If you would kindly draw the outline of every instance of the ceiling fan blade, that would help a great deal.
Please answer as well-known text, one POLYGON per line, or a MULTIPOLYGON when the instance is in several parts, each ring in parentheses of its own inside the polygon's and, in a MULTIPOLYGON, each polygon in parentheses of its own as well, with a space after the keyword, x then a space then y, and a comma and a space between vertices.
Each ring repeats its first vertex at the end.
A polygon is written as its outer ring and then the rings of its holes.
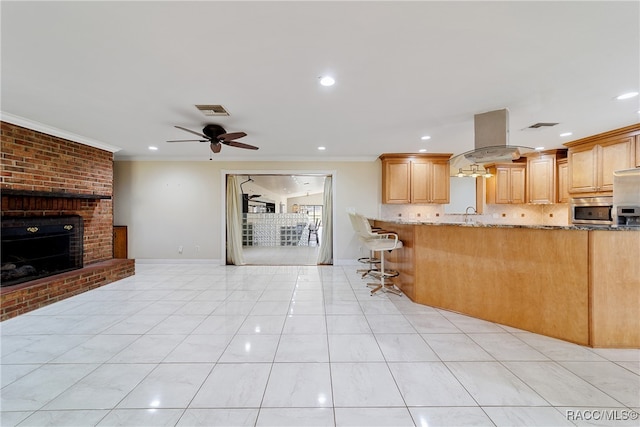
POLYGON ((180 142, 209 142, 209 140, 168 140, 170 141, 165 141, 169 143, 180 142))
POLYGON ((222 140, 221 143, 231 146, 239 148, 249 149, 253 150, 257 150, 260 148, 255 146, 235 141, 226 141, 222 140))
POLYGON ((174 126, 177 128, 191 133, 207 139, 208 140, 209 138, 205 135, 201 133, 194 131, 191 130, 180 126, 174 126))
POLYGON ((219 140, 230 141, 232 140, 241 138, 247 135, 245 132, 236 132, 232 133, 228 133, 222 134, 217 137, 219 140))
POLYGON ((210 147, 212 152, 215 153, 219 153, 221 150, 221 144, 218 142, 211 142, 210 147))

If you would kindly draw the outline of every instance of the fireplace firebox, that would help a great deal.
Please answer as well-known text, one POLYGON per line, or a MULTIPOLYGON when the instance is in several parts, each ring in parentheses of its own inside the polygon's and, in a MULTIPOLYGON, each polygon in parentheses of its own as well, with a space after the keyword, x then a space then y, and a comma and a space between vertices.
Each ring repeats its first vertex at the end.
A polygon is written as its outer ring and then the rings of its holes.
POLYGON ((76 215, 63 216, 17 217, 2 218, 1 253, 1 287, 6 287, 68 271, 83 268, 83 218, 76 215))

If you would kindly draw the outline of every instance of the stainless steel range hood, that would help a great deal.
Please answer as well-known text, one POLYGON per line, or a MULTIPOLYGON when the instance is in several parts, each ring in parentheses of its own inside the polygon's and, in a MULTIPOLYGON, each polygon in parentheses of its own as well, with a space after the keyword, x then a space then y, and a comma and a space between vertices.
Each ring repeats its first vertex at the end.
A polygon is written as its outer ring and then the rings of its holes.
POLYGON ((450 158, 451 172, 451 176, 462 176, 464 172, 472 170, 485 170, 481 165, 486 164, 500 162, 507 162, 519 159, 522 154, 532 151, 534 148, 509 145, 509 111, 506 109, 502 109, 474 115, 474 133, 475 149, 450 158))

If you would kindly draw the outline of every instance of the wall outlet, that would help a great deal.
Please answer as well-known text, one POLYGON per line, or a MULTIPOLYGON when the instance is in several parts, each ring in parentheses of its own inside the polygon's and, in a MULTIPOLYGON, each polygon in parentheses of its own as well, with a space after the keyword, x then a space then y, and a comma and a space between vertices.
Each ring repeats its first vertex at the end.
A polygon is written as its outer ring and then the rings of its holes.
POLYGON ((183 253, 183 247, 181 244, 178 248, 178 253, 181 254, 183 253))

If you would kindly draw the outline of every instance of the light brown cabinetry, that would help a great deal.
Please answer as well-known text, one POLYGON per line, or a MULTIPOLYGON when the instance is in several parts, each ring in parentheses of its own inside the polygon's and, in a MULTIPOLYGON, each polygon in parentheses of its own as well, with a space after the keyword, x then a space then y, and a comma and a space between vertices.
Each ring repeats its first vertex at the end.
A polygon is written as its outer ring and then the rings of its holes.
POLYGON ((384 154, 380 156, 382 163, 382 203, 389 204, 432 203, 444 204, 449 203, 449 159, 452 154, 431 154, 427 155, 413 154, 384 154))
POLYGON ((635 153, 635 167, 640 167, 640 135, 638 135, 634 138, 636 138, 636 143, 635 141, 636 146, 635 153))
POLYGON ((127 226, 113 226, 113 258, 120 259, 128 259, 128 247, 127 226))
POLYGON ((557 202, 558 187, 557 183, 559 178, 557 165, 559 160, 566 158, 566 149, 560 150, 549 150, 536 153, 527 156, 527 167, 526 171, 527 191, 527 202, 535 204, 551 204, 557 202))
POLYGON ((568 153, 569 175, 569 193, 573 194, 588 195, 611 194, 613 190, 613 172, 617 170, 632 168, 636 166, 636 142, 637 136, 640 132, 640 125, 635 125, 565 144, 569 149, 568 153))
POLYGON ((525 183, 526 163, 511 163, 509 164, 498 164, 486 165, 485 168, 493 175, 485 181, 487 185, 486 192, 486 202, 489 204, 519 204, 526 203, 525 194, 525 183))
POLYGON ((557 161, 557 203, 569 203, 570 195, 569 196, 568 175, 568 160, 565 158, 557 161))
POLYGON ((556 178, 556 164, 554 155, 542 155, 537 157, 527 159, 527 195, 528 203, 545 204, 554 203, 556 198, 555 184, 556 178))

